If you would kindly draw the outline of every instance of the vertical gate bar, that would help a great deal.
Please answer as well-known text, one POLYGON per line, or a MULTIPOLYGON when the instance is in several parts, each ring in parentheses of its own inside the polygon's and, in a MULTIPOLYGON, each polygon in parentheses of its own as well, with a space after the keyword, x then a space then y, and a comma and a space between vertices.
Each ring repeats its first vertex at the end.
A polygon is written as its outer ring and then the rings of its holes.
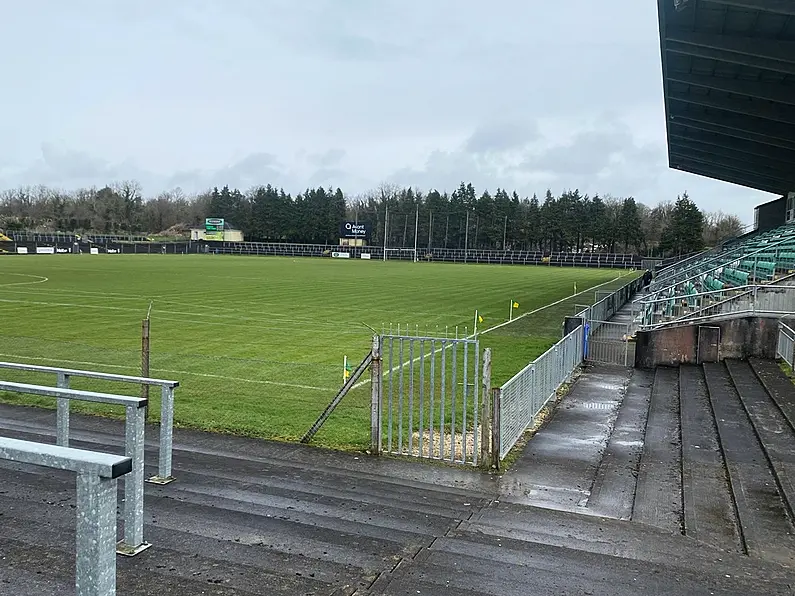
POLYGON ((429 396, 429 414, 428 418, 429 426, 429 434, 428 439, 429 441, 428 454, 429 459, 433 457, 433 445, 434 443, 433 434, 435 411, 435 374, 436 352, 436 340, 431 339, 431 356, 430 369, 429 396))
POLYGON ((445 423, 446 380, 446 359, 447 341, 442 339, 441 344, 441 366, 440 377, 441 381, 440 392, 440 409, 439 428, 438 432, 439 436, 439 458, 444 459, 444 445, 445 423))
POLYGON ((374 335, 373 337, 371 350, 372 354, 371 373, 371 439, 370 450, 372 454, 380 455, 382 448, 382 401, 383 397, 382 392, 381 347, 383 343, 383 336, 374 335))
POLYGON ((462 414, 462 457, 463 463, 467 463, 467 456, 468 452, 467 445, 467 423, 468 393, 468 367, 469 359, 468 357, 469 341, 465 341, 463 348, 463 391, 462 414))
POLYGON ((423 457, 424 416, 424 378, 425 356, 425 338, 420 341, 420 353, 419 384, 419 409, 418 432, 418 452, 420 457, 423 457))
POLYGON ((389 374, 388 384, 389 388, 388 393, 388 403, 387 422, 388 426, 387 433, 387 452, 392 453, 393 416, 393 364, 394 342, 394 337, 390 335, 389 342, 389 367, 388 376, 389 374))
POLYGON ((410 366, 409 373, 409 377, 408 426, 408 448, 409 454, 413 455, 413 419, 414 397, 414 344, 416 340, 412 339, 409 342, 409 360, 410 366))
POLYGON ((457 388, 458 381, 457 370, 457 355, 459 342, 455 341, 452 345, 452 370, 450 386, 451 398, 451 411, 450 434, 451 438, 450 455, 450 462, 455 461, 456 453, 457 436, 456 423, 456 404, 458 395, 457 388))
MULTIPOLYGON (((489 415, 491 409, 487 397, 489 393, 490 385, 488 368, 490 361, 491 352, 489 348, 484 352, 483 365, 483 391, 478 393, 479 387, 478 372, 480 367, 479 360, 479 344, 476 340, 475 346, 476 352, 475 362, 476 362, 475 400, 474 423, 474 432, 475 458, 482 456, 482 465, 486 463, 488 457, 488 453, 487 449, 489 436, 488 432, 490 420, 489 415), (479 395, 483 402, 482 419, 482 428, 478 428, 478 414, 479 395), (478 447, 480 438, 480 448, 484 451, 479 452, 478 447)), ((476 458, 475 462, 477 465, 478 461, 476 458)))
MULTIPOLYGON (((56 418, 57 434, 57 438, 56 442, 58 446, 68 447, 69 443, 69 432, 70 400, 66 398, 57 398, 57 414, 56 418)), ((57 388, 69 389, 69 375, 59 372, 57 375, 57 388)))
POLYGON ((404 453, 403 440, 403 418, 404 388, 404 339, 402 336, 399 340, 399 388, 398 411, 398 454, 402 455, 404 453))
POLYGON ((630 327, 628 323, 625 328, 624 339, 624 367, 628 366, 628 351, 630 327))

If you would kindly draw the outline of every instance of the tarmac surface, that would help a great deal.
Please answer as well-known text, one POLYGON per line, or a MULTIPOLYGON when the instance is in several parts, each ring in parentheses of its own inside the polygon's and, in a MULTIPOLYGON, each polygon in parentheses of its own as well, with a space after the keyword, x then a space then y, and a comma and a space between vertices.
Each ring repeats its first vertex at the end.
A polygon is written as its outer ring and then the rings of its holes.
MULTIPOLYGON (((347 595, 450 594, 633 595, 638 594, 703 595, 791 594, 795 592, 795 545, 792 526, 795 390, 774 363, 754 361, 645 371, 598 365, 587 369, 543 429, 528 443, 520 460, 503 476, 465 469, 176 429, 173 471, 178 480, 166 486, 145 485, 145 538, 154 546, 133 558, 117 558, 118 594, 166 596, 280 594, 347 595)), ((75 488, 73 474, 0 461, 0 595, 66 595, 74 593, 75 488)), ((0 435, 54 443, 54 411, 5 405, 0 406, 0 435)), ((72 446, 123 453, 123 425, 119 421, 72 415, 72 446)), ((147 428, 147 476, 156 472, 156 427, 147 428)))

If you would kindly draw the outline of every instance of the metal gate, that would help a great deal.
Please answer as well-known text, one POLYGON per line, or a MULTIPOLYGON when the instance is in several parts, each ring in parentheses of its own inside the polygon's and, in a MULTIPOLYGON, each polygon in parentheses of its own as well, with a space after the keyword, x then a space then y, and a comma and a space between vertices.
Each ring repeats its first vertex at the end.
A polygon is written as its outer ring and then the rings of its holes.
POLYGON ((460 339, 393 335, 381 335, 380 342, 383 370, 378 399, 378 439, 379 451, 390 454, 448 461, 454 463, 478 465, 480 431, 479 408, 479 342, 474 339, 460 339))
POLYGON ((607 321, 590 321, 588 325, 588 336, 585 349, 585 360, 591 362, 627 366, 634 360, 634 350, 630 350, 630 324, 607 321))

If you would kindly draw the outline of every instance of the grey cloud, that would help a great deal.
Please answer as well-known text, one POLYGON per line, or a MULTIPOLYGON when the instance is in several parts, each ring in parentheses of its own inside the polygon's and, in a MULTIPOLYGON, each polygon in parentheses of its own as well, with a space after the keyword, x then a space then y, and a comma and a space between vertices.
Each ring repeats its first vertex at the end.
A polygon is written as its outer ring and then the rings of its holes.
POLYGON ((307 156, 307 161, 316 166, 321 167, 326 167, 337 166, 343 159, 346 155, 345 150, 338 148, 333 148, 324 152, 311 154, 307 156))
POLYGON ((540 132, 535 122, 495 122, 497 123, 479 125, 466 142, 465 150, 471 153, 486 153, 494 151, 499 152, 520 148, 540 138, 540 132))
POLYGON ((480 188, 506 187, 524 194, 576 187, 587 193, 631 194, 650 204, 688 190, 699 205, 750 216, 754 201, 761 202, 767 195, 667 169, 656 8, 653 2, 573 0, 558 2, 455 0, 408 2, 404 0, 142 0, 124 5, 93 0, 16 2, 0 19, 0 53, 15 57, 5 68, 14 86, 0 113, 0 187, 41 184, 70 188, 136 178, 150 195, 178 185, 190 193, 223 183, 242 188, 267 182, 295 192, 316 184, 339 186, 350 194, 362 193, 386 180, 422 188, 454 189, 464 179, 480 188), (99 93, 85 93, 100 80, 106 82, 99 93))
POLYGON ((320 186, 326 187, 330 186, 335 187, 343 187, 345 186, 344 182, 348 177, 344 170, 337 168, 321 168, 308 177, 307 181, 309 186, 315 187, 320 186))

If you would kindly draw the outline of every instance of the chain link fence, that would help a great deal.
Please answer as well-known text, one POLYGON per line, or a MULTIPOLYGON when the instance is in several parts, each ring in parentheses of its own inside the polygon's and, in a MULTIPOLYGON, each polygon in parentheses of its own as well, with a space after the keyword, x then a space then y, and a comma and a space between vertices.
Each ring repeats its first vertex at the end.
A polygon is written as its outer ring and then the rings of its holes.
MULTIPOLYGON (((149 376, 178 379, 180 387, 176 394, 175 424, 210 430, 220 430, 258 437, 298 440, 312 424, 319 411, 319 406, 333 397, 343 383, 344 363, 316 362, 309 358, 305 362, 287 361, 278 357, 218 354, 227 351, 224 346, 196 345, 194 349, 179 350, 163 348, 156 318, 152 323, 152 341, 149 376)), ((103 340, 76 339, 68 341, 39 337, 4 335, 0 344, 0 360, 133 375, 141 374, 141 339, 131 332, 129 337, 107 337, 103 340)), ((369 439, 367 420, 369 408, 367 387, 356 387, 337 413, 345 418, 344 428, 331 442, 361 448, 369 439), (360 420, 359 424, 351 424, 352 419, 360 420)), ((101 380, 74 378, 71 385, 76 389, 140 396, 140 388, 101 380)), ((4 369, 3 380, 48 385, 53 383, 52 375, 4 369)), ((99 404, 80 403, 74 405, 74 411, 119 417, 119 409, 99 404)), ((53 408, 53 400, 10 394, 2 396, 5 402, 53 408)), ((148 417, 150 422, 159 421, 160 403, 159 391, 151 391, 148 417)), ((349 358, 358 362, 368 349, 368 335, 362 332, 361 350, 351 348, 349 358)))

